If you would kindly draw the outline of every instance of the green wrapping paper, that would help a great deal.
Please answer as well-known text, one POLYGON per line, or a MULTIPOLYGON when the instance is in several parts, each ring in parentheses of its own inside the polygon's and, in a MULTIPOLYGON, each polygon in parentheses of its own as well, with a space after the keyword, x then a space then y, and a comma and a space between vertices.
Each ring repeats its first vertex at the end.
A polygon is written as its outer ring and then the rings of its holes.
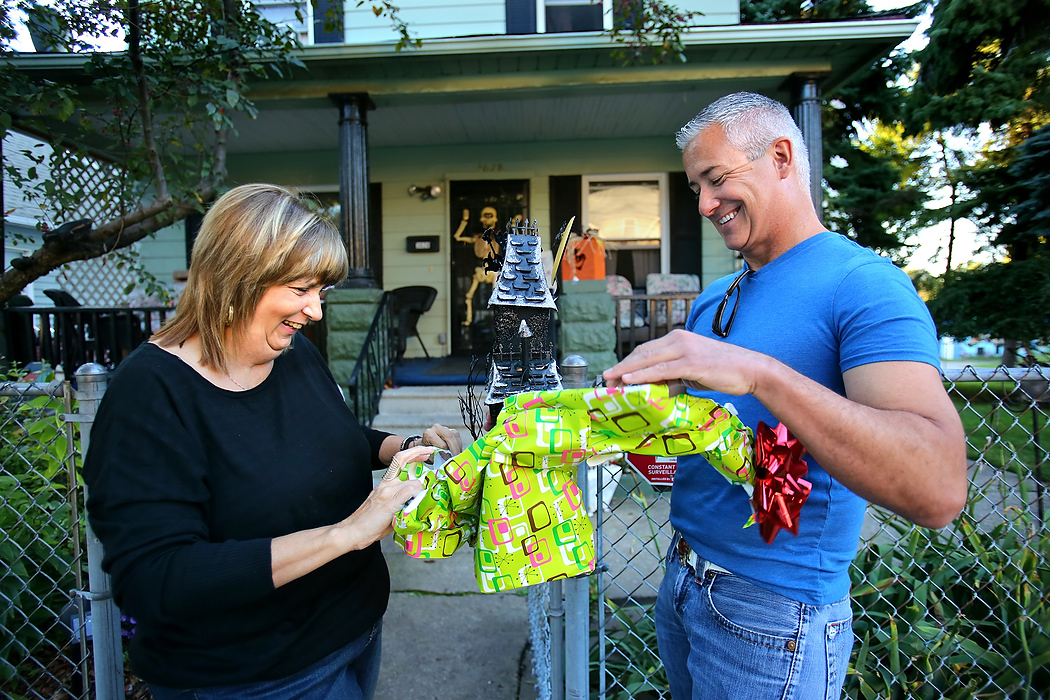
POLYGON ((574 477, 580 462, 602 463, 624 452, 673 456, 700 453, 731 482, 749 486, 753 478, 752 433, 727 409, 709 400, 682 394, 672 397, 666 385, 639 385, 616 388, 597 388, 523 393, 506 398, 500 417, 502 422, 459 454, 433 468, 423 463, 408 464, 399 478, 420 478, 427 490, 394 518, 395 541, 410 556, 421 558, 448 558, 465 542, 474 546, 476 579, 481 592, 496 592, 592 572, 595 565, 593 530, 574 477))

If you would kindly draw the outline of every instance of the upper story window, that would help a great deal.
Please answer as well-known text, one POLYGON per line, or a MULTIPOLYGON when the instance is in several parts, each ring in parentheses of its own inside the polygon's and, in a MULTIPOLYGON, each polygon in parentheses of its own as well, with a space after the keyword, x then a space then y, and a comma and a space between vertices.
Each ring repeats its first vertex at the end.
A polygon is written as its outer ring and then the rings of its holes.
POLYGON ((519 34, 600 31, 611 28, 612 16, 612 0, 506 0, 507 34, 519 34))
POLYGON ((543 25, 537 27, 538 31, 548 33, 592 31, 599 31, 612 26, 606 27, 604 18, 611 15, 610 0, 600 0, 593 2, 589 2, 578 0, 537 0, 537 12, 542 5, 543 25))
POLYGON ((283 25, 289 27, 296 35, 303 44, 310 42, 310 34, 308 26, 310 7, 310 0, 254 0, 255 9, 263 18, 277 25, 283 25), (296 15, 297 10, 303 19, 301 22, 296 15))
POLYGON ((309 0, 253 0, 257 11, 266 19, 275 24, 289 26, 303 44, 343 43, 344 39, 343 25, 344 21, 344 13, 343 0, 318 0, 314 3, 309 0))

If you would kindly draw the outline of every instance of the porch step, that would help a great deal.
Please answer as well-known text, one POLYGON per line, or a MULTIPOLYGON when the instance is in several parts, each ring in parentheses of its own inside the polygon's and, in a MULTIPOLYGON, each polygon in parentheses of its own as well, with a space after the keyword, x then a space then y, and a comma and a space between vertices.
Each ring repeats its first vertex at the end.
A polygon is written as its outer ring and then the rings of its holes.
POLYGON ((379 411, 373 422, 373 428, 401 435, 419 434, 436 423, 459 430, 465 445, 472 440, 470 433, 465 426, 460 410, 459 397, 466 394, 467 386, 409 386, 385 389, 379 402, 379 411))

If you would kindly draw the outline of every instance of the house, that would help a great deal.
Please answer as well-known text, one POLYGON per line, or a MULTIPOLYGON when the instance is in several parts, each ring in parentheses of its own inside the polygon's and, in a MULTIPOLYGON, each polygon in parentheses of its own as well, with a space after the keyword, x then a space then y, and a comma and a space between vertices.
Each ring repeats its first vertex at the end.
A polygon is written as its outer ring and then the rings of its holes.
MULTIPOLYGON (((678 8, 702 13, 682 36, 687 62, 626 67, 613 57, 608 33, 614 22, 613 0, 399 0, 400 14, 422 46, 396 51, 397 36, 387 19, 374 17, 370 3, 322 0, 316 9, 301 0, 302 22, 295 17, 295 0, 257 0, 267 18, 292 25, 305 44, 300 57, 307 70, 252 84, 249 92, 259 111, 257 120, 238 117, 238 136, 228 143, 228 185, 267 180, 311 191, 336 213, 347 236, 354 284, 385 289, 424 283, 437 289, 437 300, 418 326, 431 355, 470 355, 489 321, 487 283, 473 284, 483 249, 474 244, 489 221, 501 228, 517 217, 536 221, 546 244, 573 215, 575 232, 595 226, 610 252, 607 269, 642 287, 647 272, 699 274, 703 286, 739 265, 710 225, 701 221, 683 172, 673 133, 714 99, 731 91, 750 90, 778 98, 794 110, 809 141, 811 160, 820 162, 819 110, 822 92, 839 84, 912 34, 916 20, 880 15, 849 21, 741 25, 739 0, 677 0, 678 8), (344 18, 342 30, 326 30, 323 13, 329 6, 344 18), (473 315, 467 318, 467 293, 472 290, 473 315)), ((192 221, 184 230, 167 230, 158 236, 167 248, 192 241, 192 221)), ((171 257, 159 267, 159 278, 171 278, 171 257)), ((143 244, 142 258, 151 265, 150 244, 143 244)), ((417 343, 409 343, 409 356, 423 354, 417 343)))

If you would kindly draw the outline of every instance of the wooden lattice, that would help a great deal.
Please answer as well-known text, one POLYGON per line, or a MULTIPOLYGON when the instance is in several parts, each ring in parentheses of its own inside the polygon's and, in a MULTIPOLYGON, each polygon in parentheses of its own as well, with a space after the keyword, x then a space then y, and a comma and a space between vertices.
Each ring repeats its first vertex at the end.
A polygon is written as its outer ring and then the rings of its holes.
MULTIPOLYGON (((128 198, 130 191, 125 173, 117 167, 71 151, 65 151, 55 155, 52 173, 59 190, 74 196, 54 202, 56 221, 60 223, 90 218, 96 226, 118 217, 129 208, 128 198)), ((135 274, 115 255, 110 254, 94 259, 69 263, 56 273, 61 287, 87 306, 113 306, 127 303, 126 288, 136 280, 135 274)), ((125 249, 125 253, 136 250, 134 245, 125 249)))

